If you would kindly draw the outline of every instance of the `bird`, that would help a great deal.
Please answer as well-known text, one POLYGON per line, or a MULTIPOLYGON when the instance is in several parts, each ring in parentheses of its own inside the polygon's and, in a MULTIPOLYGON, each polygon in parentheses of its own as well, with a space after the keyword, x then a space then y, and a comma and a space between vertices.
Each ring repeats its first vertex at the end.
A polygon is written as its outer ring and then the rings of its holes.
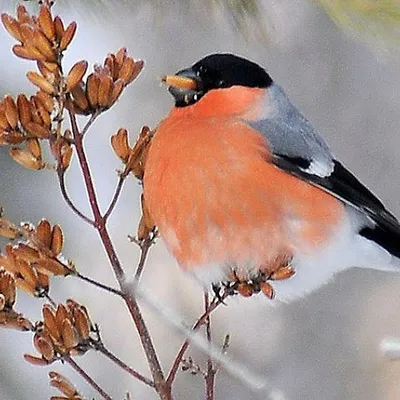
POLYGON ((365 186, 335 157, 324 139, 291 101, 285 92, 259 64, 231 53, 214 53, 206 56, 189 67, 162 78, 175 102, 173 108, 157 127, 147 156, 143 181, 143 191, 147 209, 169 251, 183 270, 189 273, 207 290, 224 282, 267 282, 269 297, 288 303, 309 294, 331 280, 338 272, 354 267, 400 272, 400 223, 377 197, 365 186))

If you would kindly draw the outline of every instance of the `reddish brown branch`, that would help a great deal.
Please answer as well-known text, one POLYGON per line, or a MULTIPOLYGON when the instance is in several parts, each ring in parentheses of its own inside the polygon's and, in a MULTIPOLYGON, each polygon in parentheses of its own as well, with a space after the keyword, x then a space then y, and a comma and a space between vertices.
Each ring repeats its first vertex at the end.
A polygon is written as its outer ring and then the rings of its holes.
POLYGON ((112 199, 104 215, 104 221, 107 222, 107 221, 114 209, 120 196, 126 177, 126 175, 122 174, 121 174, 119 178, 118 183, 116 188, 112 199))
POLYGON ((105 392, 79 365, 69 356, 65 356, 64 355, 63 360, 67 363, 85 380, 93 389, 97 391, 102 398, 106 400, 112 400, 112 397, 105 392))
POLYGON ((102 345, 96 345, 96 349, 126 372, 145 384, 154 388, 155 388, 155 385, 153 381, 145 377, 135 370, 130 367, 112 353, 106 348, 102 345))
MULTIPOLYGON (((190 340, 189 339, 184 342, 179 351, 173 362, 167 378, 167 385, 171 386, 175 378, 183 358, 190 344, 190 340)), ((230 295, 226 290, 219 299, 215 299, 210 303, 208 308, 199 318, 192 327, 192 331, 197 331, 201 326, 205 324, 208 317, 222 302, 226 298, 230 295)))
MULTIPOLYGON (((207 361, 207 369, 205 377, 206 389, 206 400, 214 400, 214 396, 215 378, 216 370, 214 369, 213 362, 210 356, 208 356, 207 361)), ((212 339, 211 330, 211 317, 209 312, 205 322, 206 331, 206 335, 207 341, 211 344, 212 339)), ((204 297, 205 313, 209 309, 210 305, 208 292, 204 292, 204 297)))
POLYGON ((89 201, 92 211, 96 228, 104 247, 115 276, 120 286, 123 298, 127 306, 135 325, 150 368, 156 390, 161 400, 172 400, 170 387, 165 380, 164 375, 148 330, 143 318, 138 304, 135 298, 127 291, 123 289, 125 279, 125 275, 108 232, 105 219, 101 214, 94 185, 83 144, 83 135, 80 133, 74 112, 72 108, 69 113, 72 131, 75 142, 75 147, 82 172, 89 201))

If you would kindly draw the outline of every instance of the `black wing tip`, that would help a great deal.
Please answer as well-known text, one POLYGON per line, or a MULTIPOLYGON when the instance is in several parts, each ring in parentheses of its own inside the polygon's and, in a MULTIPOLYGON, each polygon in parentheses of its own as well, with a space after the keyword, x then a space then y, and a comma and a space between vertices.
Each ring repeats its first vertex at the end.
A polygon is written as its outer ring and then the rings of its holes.
POLYGON ((391 230, 385 229, 385 227, 377 225, 373 227, 365 227, 358 233, 362 236, 369 240, 373 241, 379 245, 395 257, 400 258, 400 232, 394 232, 391 230))

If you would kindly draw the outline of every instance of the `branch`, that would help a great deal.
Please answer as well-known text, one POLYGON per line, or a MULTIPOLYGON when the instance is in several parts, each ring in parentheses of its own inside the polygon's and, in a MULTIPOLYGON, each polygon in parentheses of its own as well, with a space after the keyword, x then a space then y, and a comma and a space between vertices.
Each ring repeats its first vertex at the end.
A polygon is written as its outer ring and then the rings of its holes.
POLYGON ((121 172, 118 183, 113 196, 108 208, 103 217, 105 222, 107 222, 107 221, 114 209, 120 196, 123 186, 124 183, 127 176, 121 172))
POLYGON ((95 345, 97 350, 106 357, 110 360, 116 364, 126 372, 145 384, 155 389, 155 385, 153 381, 145 377, 135 370, 130 367, 112 353, 102 344, 96 343, 95 345))
POLYGON ((106 291, 110 293, 115 294, 122 297, 123 293, 119 290, 113 288, 109 286, 97 281, 82 274, 76 271, 74 271, 72 276, 76 277, 96 287, 106 291))
MULTIPOLYGON (((208 356, 207 361, 207 371, 205 376, 206 388, 206 400, 214 400, 214 393, 215 379, 216 371, 213 366, 213 362, 210 356, 208 356)), ((207 341, 211 344, 212 339, 211 330, 211 318, 209 312, 205 322, 206 326, 206 335, 207 341)), ((204 293, 204 297, 205 313, 209 308, 210 304, 209 300, 209 296, 207 292, 204 293)))
POLYGON ((72 367, 89 385, 101 395, 103 399, 108 400, 112 400, 112 397, 105 392, 79 365, 70 357, 70 356, 66 355, 61 358, 72 367))
POLYGON ((75 141, 75 146, 79 162, 84 179, 86 189, 95 222, 95 227, 100 237, 112 268, 115 276, 120 286, 123 298, 127 306, 135 325, 151 371, 156 390, 162 400, 172 400, 171 391, 165 380, 164 375, 153 344, 150 334, 144 321, 138 304, 134 296, 130 295, 129 290, 124 289, 125 275, 119 259, 117 255, 107 229, 106 222, 101 214, 91 174, 83 144, 83 136, 79 131, 74 110, 70 108, 69 114, 73 136, 75 141))
POLYGON ((87 223, 93 226, 95 226, 95 224, 93 220, 92 220, 80 211, 75 205, 69 196, 67 190, 66 191, 65 178, 65 171, 63 170, 58 170, 57 173, 59 181, 59 183, 62 195, 64 199, 67 204, 75 214, 87 223))
MULTIPOLYGON (((215 298, 209 305, 209 306, 192 327, 193 332, 197 331, 201 326, 205 324, 209 315, 221 304, 223 300, 227 298, 229 295, 228 291, 225 291, 222 295, 220 299, 215 298)), ((190 340, 186 340, 181 347, 173 363, 167 378, 168 385, 172 385, 175 378, 181 362, 190 344, 190 340)))

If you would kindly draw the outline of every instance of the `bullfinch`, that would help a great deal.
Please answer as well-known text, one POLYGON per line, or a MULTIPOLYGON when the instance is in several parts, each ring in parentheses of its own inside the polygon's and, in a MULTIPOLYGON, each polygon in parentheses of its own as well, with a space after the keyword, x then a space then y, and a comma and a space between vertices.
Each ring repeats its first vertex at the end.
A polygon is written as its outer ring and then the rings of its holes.
POLYGON ((335 158, 325 141, 263 68, 255 63, 232 54, 211 54, 187 68, 163 78, 175 100, 175 105, 167 116, 158 126, 148 153, 143 183, 146 205, 167 247, 183 270, 188 271, 207 288, 225 281, 256 282, 262 277, 265 281, 276 278, 272 283, 275 298, 287 302, 311 292, 330 280, 336 273, 351 267, 360 267, 392 271, 400 268, 400 223, 384 206, 381 201, 335 158), (283 279, 277 278, 280 270, 288 272, 283 279))

